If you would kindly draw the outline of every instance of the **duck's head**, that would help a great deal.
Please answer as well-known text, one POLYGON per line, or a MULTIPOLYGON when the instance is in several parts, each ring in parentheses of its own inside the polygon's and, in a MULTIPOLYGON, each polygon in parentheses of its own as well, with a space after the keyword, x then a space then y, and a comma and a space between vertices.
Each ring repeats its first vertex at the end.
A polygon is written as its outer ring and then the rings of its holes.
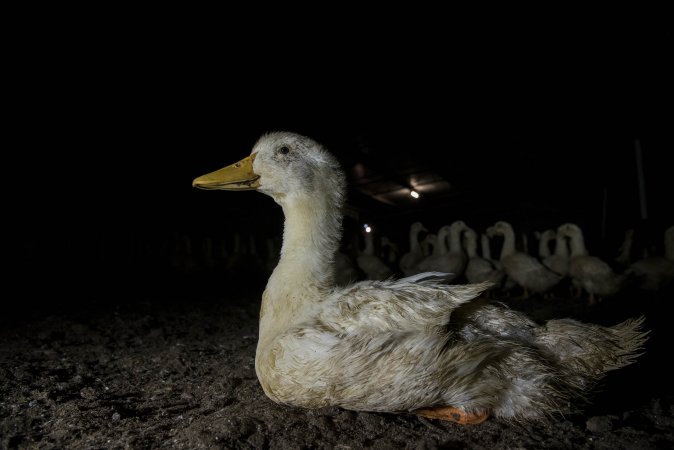
POLYGON ((449 236, 452 230, 452 226, 448 225, 443 225, 437 232, 438 239, 444 239, 448 236, 449 236))
POLYGON ((314 197, 319 193, 337 194, 341 198, 344 188, 344 177, 337 160, 318 143, 308 137, 288 132, 272 132, 264 135, 258 140, 249 156, 236 163, 197 178, 193 182, 193 186, 202 189, 235 190, 256 190, 271 196, 279 203, 291 198, 314 197))
POLYGON ((422 222, 417 221, 417 222, 412 223, 411 228, 412 231, 418 233, 422 231, 426 232, 428 231, 422 222))
POLYGON ((477 235, 476 231, 470 228, 466 228, 463 233, 463 236, 466 241, 470 241, 475 242, 477 241, 477 235))
POLYGON ((496 235, 503 235, 508 232, 512 231, 512 227, 508 222, 502 221, 498 221, 487 230, 487 234, 491 236, 496 235))
POLYGON ((582 233, 579 226, 575 224, 571 223, 566 223, 559 226, 557 230, 557 233, 565 237, 570 237, 580 235, 582 235, 582 233))
POLYGON ((456 220, 450 225, 450 229, 452 232, 459 233, 467 229, 468 228, 465 222, 464 222, 460 220, 456 220))

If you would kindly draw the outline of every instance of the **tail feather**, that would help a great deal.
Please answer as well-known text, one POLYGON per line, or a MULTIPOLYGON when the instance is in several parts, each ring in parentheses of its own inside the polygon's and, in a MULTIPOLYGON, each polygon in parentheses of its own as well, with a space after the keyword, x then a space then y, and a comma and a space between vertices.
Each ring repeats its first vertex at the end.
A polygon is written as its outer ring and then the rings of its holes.
POLYGON ((539 330, 536 342, 548 349, 558 360, 560 367, 565 367, 570 373, 577 375, 579 385, 590 387, 602 378, 607 372, 621 368, 634 362, 642 353, 643 347, 648 337, 648 331, 641 330, 645 319, 641 317, 633 319, 629 319, 617 325, 610 327, 582 323, 571 319, 552 320, 539 330))
POLYGON ((627 320, 608 329, 613 333, 617 345, 619 349, 615 351, 616 365, 607 367, 606 370, 614 370, 633 363, 643 352, 644 345, 648 338, 649 331, 642 330, 645 319, 643 316, 627 320))

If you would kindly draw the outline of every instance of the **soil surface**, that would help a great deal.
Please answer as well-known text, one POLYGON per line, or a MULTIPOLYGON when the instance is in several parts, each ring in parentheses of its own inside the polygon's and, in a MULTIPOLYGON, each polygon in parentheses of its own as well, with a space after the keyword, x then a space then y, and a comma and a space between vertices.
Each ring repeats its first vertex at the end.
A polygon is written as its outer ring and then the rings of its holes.
POLYGON ((609 374, 581 415, 560 418, 550 423, 508 423, 492 418, 480 425, 464 426, 406 415, 353 412, 336 408, 306 410, 278 405, 267 399, 257 381, 254 369, 260 290, 225 292, 224 285, 198 290, 192 282, 161 289, 85 297, 66 306, 33 305, 2 316, 0 326, 0 449, 107 449, 136 448, 217 449, 221 448, 320 449, 401 448, 410 449, 465 448, 473 449, 554 448, 651 449, 674 448, 674 398, 668 366, 671 355, 671 296, 627 293, 594 306, 564 296, 505 301, 513 308, 528 312, 537 322, 556 317, 571 317, 608 325, 642 314, 651 333, 645 352, 634 365, 609 374))

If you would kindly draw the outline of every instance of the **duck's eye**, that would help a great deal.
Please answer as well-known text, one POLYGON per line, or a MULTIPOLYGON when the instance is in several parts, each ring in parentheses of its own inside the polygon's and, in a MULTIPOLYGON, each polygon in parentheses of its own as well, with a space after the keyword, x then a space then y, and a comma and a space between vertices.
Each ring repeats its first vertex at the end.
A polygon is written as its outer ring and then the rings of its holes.
POLYGON ((287 146, 283 146, 279 148, 278 151, 280 154, 284 154, 284 155, 289 153, 290 151, 290 150, 287 146))

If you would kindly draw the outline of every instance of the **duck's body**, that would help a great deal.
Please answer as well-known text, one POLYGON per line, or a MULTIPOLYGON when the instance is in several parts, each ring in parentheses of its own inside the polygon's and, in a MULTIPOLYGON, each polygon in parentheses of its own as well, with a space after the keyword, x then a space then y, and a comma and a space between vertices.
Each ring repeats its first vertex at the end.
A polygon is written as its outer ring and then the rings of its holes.
POLYGON ((499 283, 495 288, 499 290, 503 293, 507 294, 515 288, 517 284, 512 278, 508 277, 504 270, 499 258, 493 258, 491 252, 491 240, 490 236, 494 235, 492 227, 489 227, 481 236, 481 248, 482 256, 493 264, 496 269, 503 274, 499 283))
POLYGON ((462 232, 466 227, 465 223, 461 221, 455 221, 452 225, 440 227, 436 235, 436 242, 430 255, 425 258, 418 264, 417 269, 419 273, 436 271, 449 274, 448 282, 455 280, 463 274, 467 262, 467 258, 460 241, 460 236, 462 232))
POLYGON ((514 232, 512 226, 508 222, 500 221, 490 227, 490 232, 503 236, 503 242, 500 259, 503 268, 508 276, 524 289, 524 297, 528 297, 530 293, 536 293, 541 294, 545 293, 562 280, 562 276, 551 271, 547 268, 536 258, 524 252, 516 250, 514 232))
POLYGON ((356 261, 358 266, 366 275, 367 279, 372 280, 383 280, 393 276, 393 271, 375 252, 373 233, 369 232, 365 232, 364 235, 365 243, 365 247, 361 253, 357 256, 356 261))
POLYGON ((518 312, 473 301, 489 284, 449 285, 430 280, 426 274, 400 280, 364 281, 342 288, 335 286, 333 263, 341 232, 341 207, 345 180, 334 158, 311 139, 288 133, 271 133, 260 138, 251 156, 234 165, 196 179, 193 185, 207 189, 257 189, 273 197, 283 208, 285 219, 283 246, 279 263, 269 279, 261 303, 259 337, 255 362, 257 376, 266 394, 276 402, 309 408, 337 406, 355 410, 390 412, 406 412, 465 423, 478 423, 489 414, 510 419, 538 419, 574 409, 572 400, 578 398, 608 371, 632 363, 645 337, 639 330, 640 320, 631 320, 610 328, 564 320, 550 321, 542 328, 518 312))
POLYGON ((604 261, 598 257, 589 255, 585 244, 583 232, 577 224, 567 223, 559 226, 557 233, 569 238, 570 254, 568 264, 568 274, 574 285, 587 293, 590 304, 594 304, 601 299, 615 295, 620 291, 627 277, 625 274, 618 274, 604 261))
POLYGON ((503 270, 496 267, 493 262, 477 253, 477 234, 472 228, 466 228, 463 235, 464 239, 464 245, 468 260, 464 273, 466 280, 470 283, 480 283, 486 281, 494 283, 492 288, 498 286, 501 282, 506 273, 503 270))

